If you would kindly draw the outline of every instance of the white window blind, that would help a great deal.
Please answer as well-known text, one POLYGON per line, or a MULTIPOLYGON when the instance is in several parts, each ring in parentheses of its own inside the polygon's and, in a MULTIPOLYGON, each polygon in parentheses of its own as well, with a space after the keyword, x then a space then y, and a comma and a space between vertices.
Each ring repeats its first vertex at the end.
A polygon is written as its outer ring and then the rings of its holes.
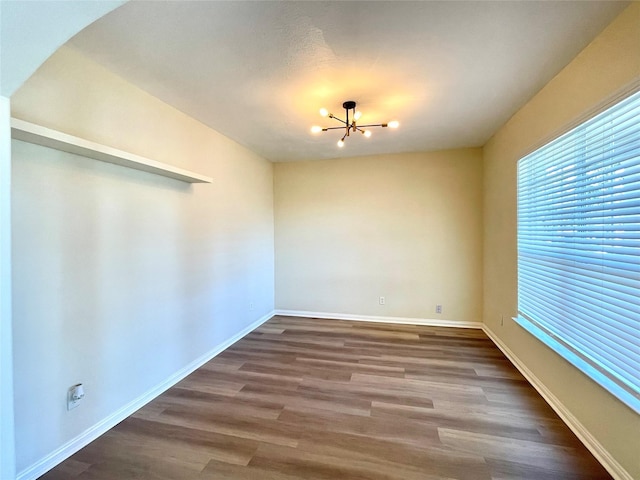
POLYGON ((640 91, 520 160, 518 169, 518 322, 640 414, 640 91))

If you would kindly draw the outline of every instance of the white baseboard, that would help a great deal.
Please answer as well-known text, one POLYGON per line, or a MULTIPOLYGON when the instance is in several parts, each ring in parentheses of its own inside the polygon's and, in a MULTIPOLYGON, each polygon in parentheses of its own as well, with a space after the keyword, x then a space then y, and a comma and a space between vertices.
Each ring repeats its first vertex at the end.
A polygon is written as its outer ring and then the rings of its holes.
POLYGON ((259 319, 226 341, 220 344, 175 373, 173 375, 85 431, 60 447, 36 463, 18 473, 16 480, 34 480, 48 471, 112 428, 203 365, 236 342, 274 316, 275 312, 273 311, 259 319))
POLYGON ((483 325, 483 330, 488 336, 552 408, 615 480, 633 480, 632 476, 622 467, 596 439, 560 401, 520 360, 498 337, 488 326, 483 325))
POLYGON ((333 313, 287 310, 275 310, 275 315, 285 316, 314 318, 357 321, 385 323, 446 327, 468 328, 482 329, 482 322, 459 321, 436 319, 430 319, 397 317, 371 316, 362 315, 333 313))

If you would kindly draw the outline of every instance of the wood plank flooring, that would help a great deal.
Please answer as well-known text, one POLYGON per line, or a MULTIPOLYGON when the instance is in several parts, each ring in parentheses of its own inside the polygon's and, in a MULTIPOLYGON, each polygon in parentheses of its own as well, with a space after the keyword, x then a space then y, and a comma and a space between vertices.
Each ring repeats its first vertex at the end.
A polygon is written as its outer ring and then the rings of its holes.
POLYGON ((281 480, 308 479, 411 480, 448 479, 565 479, 570 480, 611 478, 544 401, 482 332, 474 330, 281 317, 276 316, 110 431, 40 478, 48 480, 189 480, 240 479, 281 480))

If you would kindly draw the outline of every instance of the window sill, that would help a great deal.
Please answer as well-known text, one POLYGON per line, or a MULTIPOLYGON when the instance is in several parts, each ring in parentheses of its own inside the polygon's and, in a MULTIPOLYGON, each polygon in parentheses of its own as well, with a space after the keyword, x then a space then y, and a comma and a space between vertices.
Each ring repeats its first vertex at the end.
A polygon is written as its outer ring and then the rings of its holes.
POLYGON ((515 322, 579 370, 601 386, 634 411, 640 415, 640 397, 637 396, 623 388, 588 362, 565 346, 539 327, 522 316, 512 317, 515 322))

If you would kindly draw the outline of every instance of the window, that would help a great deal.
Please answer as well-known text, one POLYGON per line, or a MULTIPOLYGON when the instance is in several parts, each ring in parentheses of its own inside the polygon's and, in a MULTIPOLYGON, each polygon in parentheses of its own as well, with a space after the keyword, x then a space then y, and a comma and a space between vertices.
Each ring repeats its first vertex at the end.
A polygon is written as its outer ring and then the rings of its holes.
POLYGON ((640 414, 640 93, 639 91, 520 160, 518 164, 518 313, 517 322, 640 414))

